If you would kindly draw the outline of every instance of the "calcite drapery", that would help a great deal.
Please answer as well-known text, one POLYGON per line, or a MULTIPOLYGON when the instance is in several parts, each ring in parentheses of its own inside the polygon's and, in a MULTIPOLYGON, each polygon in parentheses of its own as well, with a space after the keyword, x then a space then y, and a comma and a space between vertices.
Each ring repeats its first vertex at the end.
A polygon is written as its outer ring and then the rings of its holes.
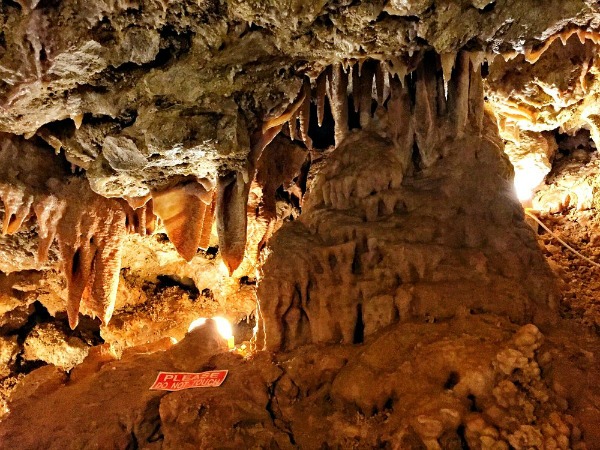
POLYGON ((63 273, 67 281, 68 294, 67 311, 71 327, 76 328, 80 310, 99 318, 105 323, 109 321, 113 310, 119 277, 122 239, 129 230, 145 234, 154 228, 154 216, 149 204, 144 203, 136 210, 123 201, 105 198, 93 192, 85 178, 70 176, 66 164, 48 149, 23 139, 1 134, 2 144, 0 155, 1 170, 0 195, 5 211, 3 234, 15 233, 35 214, 39 237, 38 259, 41 264, 47 260, 49 248, 56 238, 63 273))

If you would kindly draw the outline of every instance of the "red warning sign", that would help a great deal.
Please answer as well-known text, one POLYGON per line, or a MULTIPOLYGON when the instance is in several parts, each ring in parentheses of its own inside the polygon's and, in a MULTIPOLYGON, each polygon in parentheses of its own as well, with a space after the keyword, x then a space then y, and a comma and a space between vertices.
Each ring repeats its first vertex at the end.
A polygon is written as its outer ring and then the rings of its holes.
POLYGON ((171 372, 160 372, 150 389, 154 390, 179 391, 185 389, 204 387, 217 387, 221 385, 228 374, 228 370, 216 370, 197 373, 171 372))

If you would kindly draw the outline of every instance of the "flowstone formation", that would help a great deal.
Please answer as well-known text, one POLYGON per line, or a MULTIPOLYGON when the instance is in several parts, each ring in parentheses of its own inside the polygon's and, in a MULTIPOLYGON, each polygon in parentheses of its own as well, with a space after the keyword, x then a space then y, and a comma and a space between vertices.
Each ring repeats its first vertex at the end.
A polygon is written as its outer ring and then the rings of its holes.
POLYGON ((465 52, 458 56, 455 69, 444 76, 443 62, 429 54, 409 79, 392 78, 387 112, 363 130, 351 133, 331 155, 315 179, 299 220, 284 225, 270 242, 270 256, 265 263, 259 288, 260 326, 257 345, 271 350, 292 349, 308 343, 361 343, 365 337, 395 322, 419 318, 431 321, 452 318, 459 310, 505 315, 518 323, 549 320, 557 310, 557 291, 552 274, 539 251, 531 230, 524 222, 521 206, 515 201, 511 181, 512 169, 502 152, 502 145, 493 119, 484 112, 480 67, 465 52))

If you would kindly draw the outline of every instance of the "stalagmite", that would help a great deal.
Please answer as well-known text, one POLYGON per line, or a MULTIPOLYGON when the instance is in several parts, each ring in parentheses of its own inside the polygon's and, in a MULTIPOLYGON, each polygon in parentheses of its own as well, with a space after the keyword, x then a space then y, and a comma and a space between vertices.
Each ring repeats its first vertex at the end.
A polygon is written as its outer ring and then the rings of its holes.
MULTIPOLYGON (((484 128, 483 87, 479 62, 471 63, 470 55, 463 52, 458 57, 448 87, 448 106, 444 92, 444 75, 436 55, 426 54, 412 75, 412 81, 403 83, 394 75, 389 80, 391 95, 387 105, 387 121, 382 114, 379 124, 351 133, 333 152, 315 178, 299 219, 285 224, 270 241, 271 253, 263 268, 263 277, 259 286, 260 314, 257 344, 273 351, 290 350, 311 343, 362 343, 365 338, 395 322, 418 317, 451 317, 461 308, 508 315, 517 322, 530 320, 533 310, 542 317, 554 303, 555 287, 538 281, 538 276, 549 282, 552 275, 535 249, 533 236, 513 226, 518 203, 506 203, 514 186, 502 175, 506 169, 506 160, 501 155, 502 142, 489 115, 484 128), (512 275, 504 274, 505 254, 490 237, 503 232, 503 239, 521 243, 520 250, 527 254, 515 270, 524 281, 516 286, 512 275), (481 229, 480 224, 487 219, 507 225, 504 229, 481 229), (478 171, 485 169, 495 175, 481 179, 478 171), (488 219, 487 208, 497 208, 496 217, 488 219), (477 261, 485 260, 485 268, 475 269, 477 261), (539 292, 532 293, 531 282, 539 292)), ((360 78, 372 80, 366 61, 360 78)), ((261 179, 277 178, 272 173, 265 173, 261 179)))
POLYGON ((258 162, 256 178, 257 183, 261 185, 263 190, 263 211, 260 213, 269 220, 276 220, 276 192, 279 187, 291 183, 294 178, 299 175, 300 170, 307 156, 307 152, 297 145, 279 137, 274 139, 272 143, 266 147, 261 157, 258 162))
POLYGON ((163 223, 170 240, 183 258, 189 261, 194 257, 200 245, 205 219, 205 215, 211 213, 210 205, 213 198, 212 191, 208 190, 200 182, 193 181, 162 191, 153 193, 154 210, 163 223))

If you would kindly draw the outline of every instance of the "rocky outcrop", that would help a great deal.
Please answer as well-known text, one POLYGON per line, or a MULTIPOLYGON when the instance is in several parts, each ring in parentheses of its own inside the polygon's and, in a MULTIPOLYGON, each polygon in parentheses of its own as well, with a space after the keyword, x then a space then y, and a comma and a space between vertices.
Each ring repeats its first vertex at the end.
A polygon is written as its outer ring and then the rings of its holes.
POLYGON ((533 324, 517 327, 499 316, 465 314, 449 322, 395 324, 377 333, 365 345, 309 345, 292 352, 273 355, 263 352, 246 359, 224 350, 224 342, 214 337, 214 328, 200 327, 175 346, 160 348, 139 347, 128 350, 120 361, 115 361, 101 348, 93 349, 86 361, 71 372, 70 377, 50 366, 36 370, 20 382, 9 404, 11 413, 0 422, 0 436, 4 445, 19 448, 141 447, 171 449, 216 448, 301 448, 342 447, 369 448, 384 446, 407 448, 541 448, 582 449, 597 442, 599 388, 593 381, 599 372, 598 362, 586 356, 597 350, 583 335, 563 347, 560 332, 545 337, 533 324), (148 390, 159 370, 201 371, 209 369, 228 369, 228 375, 221 387, 193 389, 170 393, 148 390), (573 382, 578 383, 578 402, 572 403, 573 382), (37 431, 33 434, 21 424, 26 423, 37 431))

